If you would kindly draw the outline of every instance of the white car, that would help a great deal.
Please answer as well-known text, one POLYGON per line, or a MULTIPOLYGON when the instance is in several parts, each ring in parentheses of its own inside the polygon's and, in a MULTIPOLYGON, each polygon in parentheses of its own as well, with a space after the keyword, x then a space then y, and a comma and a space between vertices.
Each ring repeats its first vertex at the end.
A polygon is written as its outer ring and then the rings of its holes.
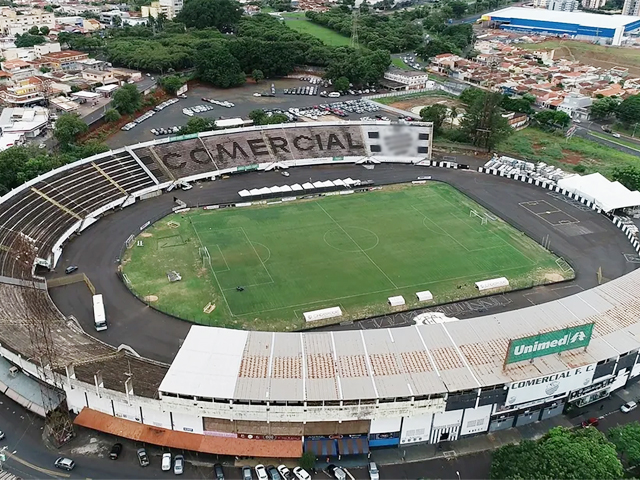
POLYGON ((172 461, 172 457, 171 453, 163 453, 162 458, 161 467, 162 471, 169 471, 171 468, 172 461))
POLYGON ((263 464, 259 464, 255 466, 255 469, 258 480, 268 480, 268 476, 265 468, 263 464))
POLYGON ((174 464, 174 473, 175 475, 179 475, 183 474, 184 468, 184 456, 182 455, 178 455, 175 457, 174 464))
POLYGON ((612 136, 616 138, 620 138, 622 136, 618 133, 613 133, 612 136))
POLYGON ((304 469, 300 467, 296 467, 293 469, 293 473, 298 480, 311 480, 311 476, 304 469))
POLYGON ((626 413, 628 413, 637 408, 637 403, 633 401, 631 401, 626 403, 620 407, 621 412, 626 413))
POLYGON ((281 174, 282 176, 289 177, 290 175, 290 173, 286 171, 282 171, 281 174))
POLYGON ((286 480, 290 478, 290 470, 284 465, 282 464, 277 467, 278 472, 282 475, 283 479, 284 480, 286 480))
POLYGON ((379 480, 379 471, 375 462, 369 462, 368 466, 368 470, 370 478, 370 480, 379 480))

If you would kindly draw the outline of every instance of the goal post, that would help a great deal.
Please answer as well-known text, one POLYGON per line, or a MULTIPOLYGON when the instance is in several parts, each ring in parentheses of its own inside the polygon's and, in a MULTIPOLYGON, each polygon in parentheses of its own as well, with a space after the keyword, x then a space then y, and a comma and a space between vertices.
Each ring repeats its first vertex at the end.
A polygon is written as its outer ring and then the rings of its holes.
POLYGON ((204 246, 199 248, 199 252, 202 260, 202 267, 203 269, 207 267, 212 268, 211 265, 211 259, 210 254, 207 247, 205 246, 204 246))
POLYGON ((471 209, 470 212, 470 217, 476 217, 480 219, 480 221, 481 225, 485 225, 487 224, 487 220, 486 216, 482 215, 475 210, 471 209))

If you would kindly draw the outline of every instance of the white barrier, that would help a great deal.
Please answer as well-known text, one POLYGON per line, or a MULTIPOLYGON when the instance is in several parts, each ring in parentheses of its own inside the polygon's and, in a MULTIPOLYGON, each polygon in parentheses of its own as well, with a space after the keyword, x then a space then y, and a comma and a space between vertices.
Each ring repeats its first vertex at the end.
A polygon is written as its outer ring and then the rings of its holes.
POLYGON ((335 317, 342 316, 342 310, 338 307, 332 307, 328 308, 306 312, 303 313, 306 322, 311 322, 335 317))

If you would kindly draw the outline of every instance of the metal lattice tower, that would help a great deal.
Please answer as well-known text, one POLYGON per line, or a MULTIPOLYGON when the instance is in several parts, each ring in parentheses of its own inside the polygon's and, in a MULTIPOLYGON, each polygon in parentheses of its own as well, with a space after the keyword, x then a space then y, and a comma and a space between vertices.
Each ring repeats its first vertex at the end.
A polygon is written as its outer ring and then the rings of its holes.
MULTIPOLYGON (((65 403, 59 405, 58 395, 49 385, 55 386, 59 391, 64 389, 54 369, 61 366, 61 359, 52 336, 52 324, 53 318, 46 318, 37 307, 42 301, 42 291, 32 274, 28 279, 22 280, 31 284, 24 288, 23 297, 26 307, 26 316, 24 322, 28 332, 31 345, 31 360, 36 366, 40 380, 39 382, 43 406, 45 411, 45 429, 42 435, 48 435, 56 444, 61 445, 73 437, 73 426, 65 403)), ((22 264, 23 271, 30 271, 36 258, 38 248, 32 240, 25 236, 18 234, 13 243, 13 251, 17 253, 18 262, 22 264)))
POLYGON ((358 28, 359 14, 359 10, 355 7, 352 12, 352 28, 350 40, 350 47, 357 49, 359 48, 358 28))

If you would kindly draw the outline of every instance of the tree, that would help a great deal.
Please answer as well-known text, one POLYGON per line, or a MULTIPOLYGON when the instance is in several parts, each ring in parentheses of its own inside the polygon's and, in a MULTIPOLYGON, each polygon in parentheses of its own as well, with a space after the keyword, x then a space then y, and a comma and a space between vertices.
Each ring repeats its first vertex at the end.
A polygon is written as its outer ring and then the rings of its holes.
POLYGON ((177 16, 176 20, 183 23, 188 27, 193 27, 197 29, 203 29, 212 27, 217 29, 222 32, 231 32, 239 21, 242 15, 242 10, 240 4, 234 0, 189 0, 184 3, 183 8, 177 16))
POLYGON ((466 12, 468 7, 467 3, 462 1, 457 0, 452 2, 451 2, 447 5, 452 9, 453 15, 456 18, 461 18, 466 12))
POLYGON ((14 43, 17 48, 30 48, 36 45, 45 44, 46 40, 43 36, 37 35, 33 35, 29 33, 22 34, 24 35, 17 34, 14 43))
POLYGON ((260 109, 256 109, 249 113, 249 118, 254 121, 254 125, 264 125, 285 123, 289 120, 287 116, 279 113, 268 115, 264 110, 260 109))
POLYGON ((467 88, 460 94, 459 99, 464 103, 469 106, 475 103, 479 99, 477 98, 482 98, 486 95, 485 91, 480 89, 471 87, 472 88, 467 88))
POLYGON ((134 84, 128 84, 123 86, 114 93, 112 101, 112 106, 122 114, 131 114, 140 108, 142 101, 142 96, 134 84))
POLYGON ((39 35, 40 33, 40 29, 36 26, 32 26, 28 31, 29 34, 34 35, 39 35))
POLYGON ((440 133, 444 122, 447 117, 448 113, 448 109, 445 105, 439 104, 433 104, 435 105, 428 106, 421 109, 420 114, 421 119, 426 122, 433 122, 434 133, 440 133))
POLYGON ((630 190, 640 190, 640 170, 636 166, 632 165, 628 165, 621 167, 614 167, 612 175, 613 180, 619 182, 630 190))
POLYGON ((598 99, 594 101, 590 108, 590 113, 592 118, 597 119, 602 119, 607 118, 615 113, 618 108, 620 104, 620 100, 612 97, 604 97, 598 99))
POLYGON ((451 128, 453 128, 454 121, 457 119, 458 115, 458 111, 456 106, 454 105, 450 107, 449 111, 449 115, 448 115, 450 120, 451 128))
POLYGON ((311 471, 315 468, 316 458, 314 453, 308 451, 303 453, 300 459, 299 463, 302 468, 307 471, 311 471))
POLYGON ((160 83, 164 90, 171 95, 175 95, 178 90, 183 86, 184 80, 180 77, 176 75, 171 75, 162 78, 160 83))
POLYGON ((50 30, 48 26, 41 26, 39 30, 41 35, 47 36, 50 32, 50 30))
POLYGON ((349 79, 343 76, 338 78, 337 78, 333 84, 335 90, 340 92, 347 91, 349 88, 350 84, 349 79))
POLYGON ((201 80, 212 84, 219 87, 226 88, 242 85, 245 81, 245 76, 241 69, 238 61, 231 54, 226 46, 222 44, 214 44, 207 48, 199 51, 195 59, 196 73, 201 80))
POLYGON ((122 20, 120 16, 114 16, 112 19, 112 25, 116 27, 118 27, 122 26, 122 20))
POLYGON ((63 113, 55 123, 55 128, 53 134, 56 139, 59 143, 62 150, 68 150, 70 146, 74 143, 77 137, 88 130, 88 126, 77 114, 71 113, 63 113))
POLYGON ((498 93, 487 93, 477 98, 467 111, 461 123, 462 130, 464 131, 476 146, 490 150, 497 144, 513 132, 507 121, 503 116, 499 107, 502 100, 502 95, 498 93))
POLYGON ((262 70, 256 69, 254 69, 251 75, 253 79, 256 83, 258 83, 265 78, 263 73, 262 70))
POLYGON ((180 129, 180 134, 184 135, 189 134, 193 134, 207 131, 215 129, 215 121, 212 119, 201 117, 193 117, 188 120, 187 124, 180 129))
POLYGON ((569 125, 571 121, 571 117, 567 113, 555 110, 544 110, 544 111, 536 113, 534 117, 536 121, 543 129, 552 130, 565 128, 569 125))
POLYGON ((508 111, 529 114, 533 113, 530 101, 527 99, 510 97, 505 95, 502 100, 501 107, 508 111))
POLYGON ((623 100, 617 109, 616 114, 619 120, 621 120, 624 124, 629 125, 640 122, 640 94, 636 95, 630 96, 623 100))
POLYGON ((121 114, 115 108, 111 108, 107 110, 106 111, 104 115, 104 121, 109 122, 114 122, 118 121, 121 117, 121 114))
POLYGON ((609 479, 621 479, 624 474, 622 465, 616 454, 615 446, 607 440, 603 433, 594 428, 587 428, 572 430, 556 426, 538 441, 524 440, 519 444, 506 445, 493 452, 490 475, 491 479, 579 479, 586 478, 609 479))
POLYGON ((607 434, 608 438, 615 446, 617 450, 630 467, 635 467, 640 465, 640 423, 636 422, 624 424, 610 429, 607 434))
POLYGON ((264 110, 260 109, 255 109, 250 112, 248 116, 254 123, 254 125, 263 125, 265 121, 266 117, 266 113, 264 110))

